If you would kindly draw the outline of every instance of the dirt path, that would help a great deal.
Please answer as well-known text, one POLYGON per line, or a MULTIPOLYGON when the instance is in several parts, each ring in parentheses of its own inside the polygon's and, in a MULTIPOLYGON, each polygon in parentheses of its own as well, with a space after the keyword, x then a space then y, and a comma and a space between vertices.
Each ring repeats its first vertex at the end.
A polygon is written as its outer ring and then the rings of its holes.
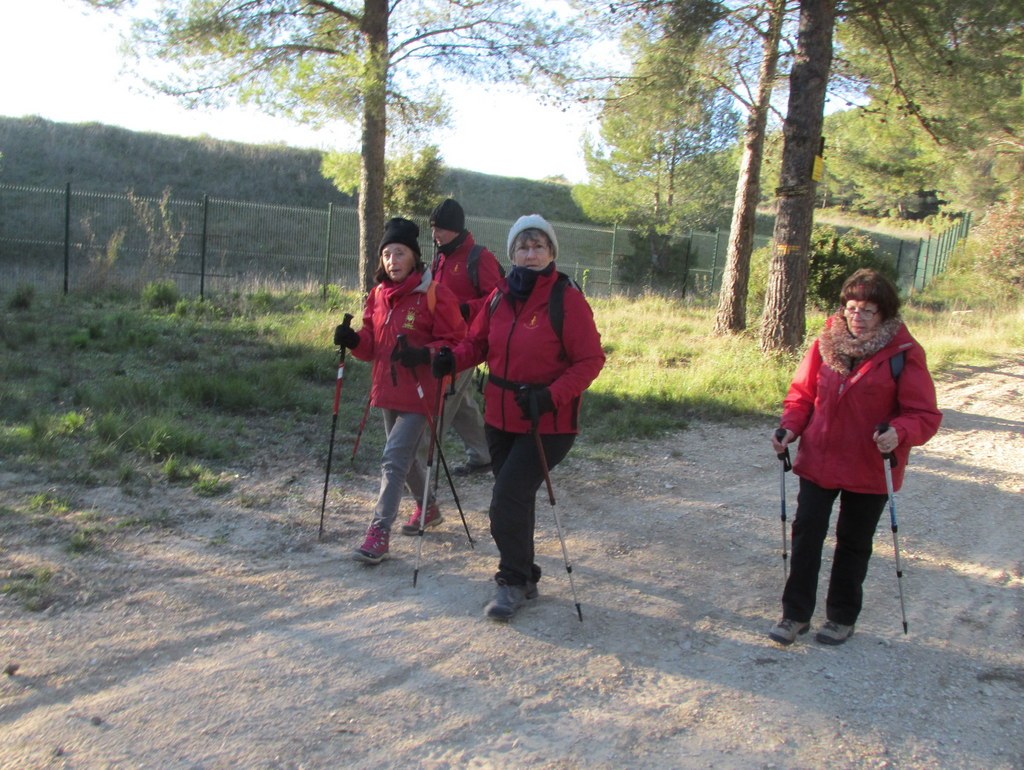
MULTIPOLYGON (((477 547, 471 550, 453 505, 446 506, 448 521, 425 539, 417 588, 412 586, 416 539, 397 537, 392 561, 371 569, 349 560, 348 553, 365 526, 377 479, 339 473, 324 542, 315 541, 323 473, 317 453, 240 470, 231 496, 202 501, 183 487, 163 487, 137 498, 116 489, 76 489, 75 506, 108 518, 145 522, 117 529, 101 550, 72 557, 27 527, 0 528, 0 577, 48 564, 58 572, 59 599, 44 613, 27 612, 10 596, 0 596, 0 664, 18 667, 0 680, 0 768, 752 768, 1024 768, 1024 356, 993 369, 965 370, 939 384, 944 427, 928 446, 915 452, 898 505, 909 635, 902 634, 891 534, 881 527, 866 587, 866 607, 853 640, 839 648, 826 648, 807 638, 785 650, 764 636, 777 614, 782 579, 777 464, 765 439, 772 426, 728 427, 705 425, 654 443, 583 449, 556 471, 554 481, 584 620, 578 621, 558 541, 546 505, 540 510, 541 596, 507 626, 483 618, 496 557, 486 529, 487 482, 480 478, 459 489, 477 547)), ((1 472, 0 505, 46 490, 39 480, 1 472)))

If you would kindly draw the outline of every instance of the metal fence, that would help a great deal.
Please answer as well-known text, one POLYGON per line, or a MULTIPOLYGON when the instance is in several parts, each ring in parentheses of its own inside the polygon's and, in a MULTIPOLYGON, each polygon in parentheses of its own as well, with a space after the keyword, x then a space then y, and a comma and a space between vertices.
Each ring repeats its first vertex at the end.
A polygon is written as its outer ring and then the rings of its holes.
MULTIPOLYGON (((154 280, 173 280, 184 297, 202 297, 217 293, 296 290, 314 291, 332 283, 348 289, 358 288, 358 223, 355 209, 329 204, 323 208, 293 207, 204 197, 200 200, 143 197, 52 188, 0 185, 0 292, 28 285, 40 291, 84 292, 115 287, 138 290, 154 280)), ((592 297, 642 290, 623 279, 622 261, 639 259, 632 230, 555 222, 559 243, 558 267, 576 279, 592 297)), ((920 289, 945 269, 950 253, 970 227, 968 218, 934 239, 910 240, 873 235, 879 250, 894 262, 902 288, 920 289)), ((658 286, 682 295, 713 296, 720 288, 728 240, 727 230, 711 232, 692 231, 680 238, 679 286, 658 286)), ((501 256, 505 250, 510 220, 467 217, 467 225, 477 241, 501 256)), ((755 248, 770 244, 770 237, 756 236, 755 248)), ((420 221, 423 240, 429 240, 429 225, 420 221)))

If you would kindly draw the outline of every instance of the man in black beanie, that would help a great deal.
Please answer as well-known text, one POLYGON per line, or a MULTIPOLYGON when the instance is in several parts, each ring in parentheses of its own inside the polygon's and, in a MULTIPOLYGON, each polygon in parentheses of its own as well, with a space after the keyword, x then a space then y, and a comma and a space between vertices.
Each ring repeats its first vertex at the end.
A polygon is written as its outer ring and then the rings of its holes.
MULTIPOLYGON (((484 310, 488 297, 505 274, 493 252, 475 243, 472 235, 465 227, 465 215, 462 207, 455 199, 447 198, 435 208, 430 217, 431 230, 436 249, 432 269, 433 278, 456 295, 468 324, 477 313, 484 310)), ((441 436, 449 426, 453 427, 465 446, 468 461, 452 470, 454 474, 463 475, 490 470, 491 460, 479 406, 471 391, 473 370, 467 370, 456 377, 455 394, 448 397, 441 436)))

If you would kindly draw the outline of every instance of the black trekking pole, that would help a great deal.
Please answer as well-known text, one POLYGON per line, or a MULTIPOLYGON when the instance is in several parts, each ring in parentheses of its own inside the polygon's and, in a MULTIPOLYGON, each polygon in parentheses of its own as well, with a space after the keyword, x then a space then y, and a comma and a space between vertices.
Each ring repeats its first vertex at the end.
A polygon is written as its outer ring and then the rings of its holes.
POLYGON ((368 394, 367 399, 359 425, 352 452, 350 462, 354 462, 360 442, 367 420, 371 404, 372 396, 372 390, 370 395, 368 394))
MULTIPOLYGON (((786 528, 787 521, 786 500, 785 473, 792 469, 788 445, 783 451, 777 454, 780 464, 780 489, 781 511, 782 551, 784 582, 788 579, 788 540, 786 528)), ((778 428, 775 432, 775 439, 780 442, 785 438, 787 431, 783 428, 778 428)))
MULTIPOLYGON (((530 413, 532 432, 553 513, 566 571, 568 575, 574 602, 580 622, 583 622, 581 607, 577 595, 573 577, 573 571, 568 554, 565 539, 552 485, 546 455, 539 432, 539 410, 536 393, 533 389, 530 389, 529 397, 530 413)), ((524 388, 529 388, 529 386, 520 386, 524 388)))
MULTIPOLYGON (((417 393, 424 406, 427 419, 431 431, 433 443, 436 447, 441 466, 444 471, 447 481, 466 533, 471 549, 475 547, 475 542, 471 535, 465 515, 450 471, 441 444, 442 438, 437 427, 433 423, 421 384, 414 370, 413 375, 416 385, 417 393)), ((398 335, 400 349, 407 345, 404 335, 398 335)), ((452 386, 449 393, 445 393, 445 400, 450 393, 454 391, 454 380, 452 380, 452 386)), ((438 386, 444 391, 443 381, 438 386)), ((442 412, 444 402, 442 402, 442 412)))
MULTIPOLYGON (((324 520, 326 503, 336 430, 344 375, 345 355, 345 348, 335 334, 334 343, 338 345, 339 357, 337 372, 329 448, 326 471, 318 535, 318 541, 322 539, 324 527, 324 520)), ((345 313, 341 326, 345 328, 350 328, 353 315, 345 313)))
MULTIPOLYGON (((906 615, 902 579, 902 571, 898 539, 898 527, 892 473, 891 469, 896 467, 897 463, 894 453, 885 451, 882 456, 889 502, 891 530, 893 537, 896 571, 900 602, 903 629, 905 636, 908 632, 908 625, 906 615)), ((876 430, 879 434, 887 432, 890 427, 886 422, 877 426, 876 430)))

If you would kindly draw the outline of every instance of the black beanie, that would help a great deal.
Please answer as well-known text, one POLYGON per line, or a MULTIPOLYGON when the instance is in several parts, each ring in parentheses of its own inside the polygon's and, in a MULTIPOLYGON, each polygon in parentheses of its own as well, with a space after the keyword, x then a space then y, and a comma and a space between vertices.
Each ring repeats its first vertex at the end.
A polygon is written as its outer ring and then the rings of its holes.
POLYGON ((418 257, 422 256, 418 240, 419 228, 416 223, 403 218, 396 217, 387 221, 382 239, 379 244, 378 253, 382 252, 385 246, 392 243, 398 243, 409 247, 418 257))
POLYGON ((454 232, 462 232, 465 228, 465 217, 463 209, 457 201, 451 198, 447 198, 433 210, 430 216, 430 225, 454 232))

